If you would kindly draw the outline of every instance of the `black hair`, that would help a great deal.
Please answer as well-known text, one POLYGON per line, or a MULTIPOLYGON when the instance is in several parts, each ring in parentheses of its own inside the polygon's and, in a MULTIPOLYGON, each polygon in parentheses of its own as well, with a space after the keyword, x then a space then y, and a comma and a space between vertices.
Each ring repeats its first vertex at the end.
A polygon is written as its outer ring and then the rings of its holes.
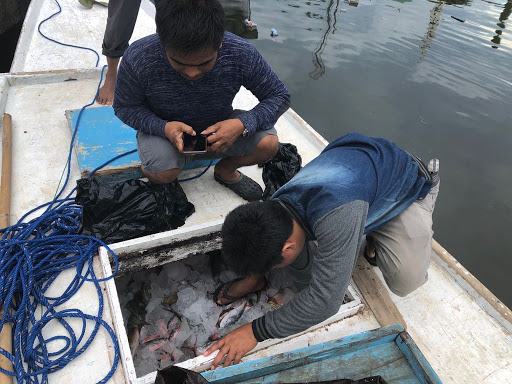
POLYGON ((166 49, 174 53, 186 54, 204 49, 212 49, 216 51, 219 49, 224 35, 225 16, 221 4, 216 0, 161 0, 156 2, 157 6, 155 19, 158 33, 161 42, 166 49))
POLYGON ((227 215, 221 230, 222 240, 222 255, 227 265, 241 275, 246 275, 251 273, 264 274, 283 261, 282 250, 286 242, 293 233, 293 220, 289 213, 276 201, 271 200, 262 202, 252 202, 238 207, 227 215))

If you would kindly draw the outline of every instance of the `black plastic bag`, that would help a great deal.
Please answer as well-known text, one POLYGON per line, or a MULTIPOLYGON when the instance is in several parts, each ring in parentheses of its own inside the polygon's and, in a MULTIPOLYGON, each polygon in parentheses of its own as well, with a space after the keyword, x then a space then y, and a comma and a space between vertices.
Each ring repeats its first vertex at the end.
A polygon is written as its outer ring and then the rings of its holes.
POLYGON ((77 193, 75 203, 83 206, 82 223, 82 234, 93 236, 109 243, 113 243, 168 230, 177 228, 183 225, 186 218, 195 211, 194 205, 189 202, 181 186, 177 183, 158 185, 134 179, 116 183, 104 181, 100 178, 94 177, 77 180, 77 193))
POLYGON ((156 380, 154 384, 208 384, 209 382, 203 378, 201 374, 188 370, 174 366, 169 367, 164 369, 157 372, 156 380))
MULTIPOLYGON (((157 372, 157 376, 154 384, 208 384, 209 382, 198 373, 174 366, 169 367, 157 372)), ((381 376, 373 376, 358 380, 342 379, 330 381, 314 382, 305 382, 300 384, 375 384, 388 384, 381 376)))
POLYGON ((276 191, 290 180, 300 171, 302 162, 301 156, 299 155, 295 145, 287 143, 280 143, 278 151, 274 157, 264 164, 262 176, 265 185, 265 189, 262 196, 262 200, 268 200, 276 191))

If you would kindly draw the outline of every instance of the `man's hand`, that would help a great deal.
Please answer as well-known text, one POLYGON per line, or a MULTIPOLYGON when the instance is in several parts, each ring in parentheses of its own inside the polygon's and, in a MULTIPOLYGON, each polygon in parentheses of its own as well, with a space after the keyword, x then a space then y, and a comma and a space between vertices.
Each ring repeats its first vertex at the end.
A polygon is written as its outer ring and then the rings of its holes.
POLYGON ((219 122, 209 127, 200 134, 208 136, 207 140, 209 145, 208 151, 213 152, 222 153, 228 149, 244 131, 244 126, 241 120, 234 118, 236 119, 230 119, 219 122))
POLYGON ((183 141, 183 134, 186 133, 190 135, 195 136, 196 134, 193 128, 181 122, 175 121, 167 122, 164 129, 166 138, 181 152, 183 151, 184 142, 183 141))
POLYGON ((254 336, 252 329, 252 324, 248 323, 236 329, 212 345, 204 354, 206 357, 218 349, 219 351, 212 364, 211 369, 214 370, 221 362, 225 355, 226 357, 224 367, 236 364, 238 364, 243 356, 257 345, 257 341, 254 336))

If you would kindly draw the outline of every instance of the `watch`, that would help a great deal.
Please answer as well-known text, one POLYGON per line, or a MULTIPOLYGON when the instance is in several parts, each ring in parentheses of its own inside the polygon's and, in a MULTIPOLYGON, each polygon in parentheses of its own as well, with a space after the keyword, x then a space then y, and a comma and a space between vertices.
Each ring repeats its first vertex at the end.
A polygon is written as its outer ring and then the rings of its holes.
POLYGON ((242 135, 244 138, 247 137, 249 132, 247 128, 246 127, 242 133, 242 135))

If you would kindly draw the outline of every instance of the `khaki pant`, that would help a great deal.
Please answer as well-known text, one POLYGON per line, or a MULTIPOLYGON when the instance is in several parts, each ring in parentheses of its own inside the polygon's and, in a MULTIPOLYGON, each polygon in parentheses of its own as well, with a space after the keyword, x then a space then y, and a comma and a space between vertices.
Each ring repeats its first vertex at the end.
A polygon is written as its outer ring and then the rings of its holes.
POLYGON ((428 269, 432 253, 432 239, 433 235, 432 224, 432 216, 439 191, 439 181, 424 199, 416 201, 402 213, 380 228, 369 234, 374 240, 377 253, 377 265, 380 269, 388 286, 393 293, 400 296, 405 296, 424 284, 428 279, 428 269))
MULTIPOLYGON (((432 216, 439 191, 439 181, 423 200, 417 200, 402 213, 380 228, 366 236, 373 238, 377 253, 377 264, 381 271, 388 286, 393 293, 400 296, 405 296, 424 284, 428 278, 428 269, 432 253, 432 239, 433 235, 432 224, 432 216)), ((286 268, 299 291, 307 287, 311 278, 311 272, 317 245, 311 240, 304 248, 298 258, 286 268)))

